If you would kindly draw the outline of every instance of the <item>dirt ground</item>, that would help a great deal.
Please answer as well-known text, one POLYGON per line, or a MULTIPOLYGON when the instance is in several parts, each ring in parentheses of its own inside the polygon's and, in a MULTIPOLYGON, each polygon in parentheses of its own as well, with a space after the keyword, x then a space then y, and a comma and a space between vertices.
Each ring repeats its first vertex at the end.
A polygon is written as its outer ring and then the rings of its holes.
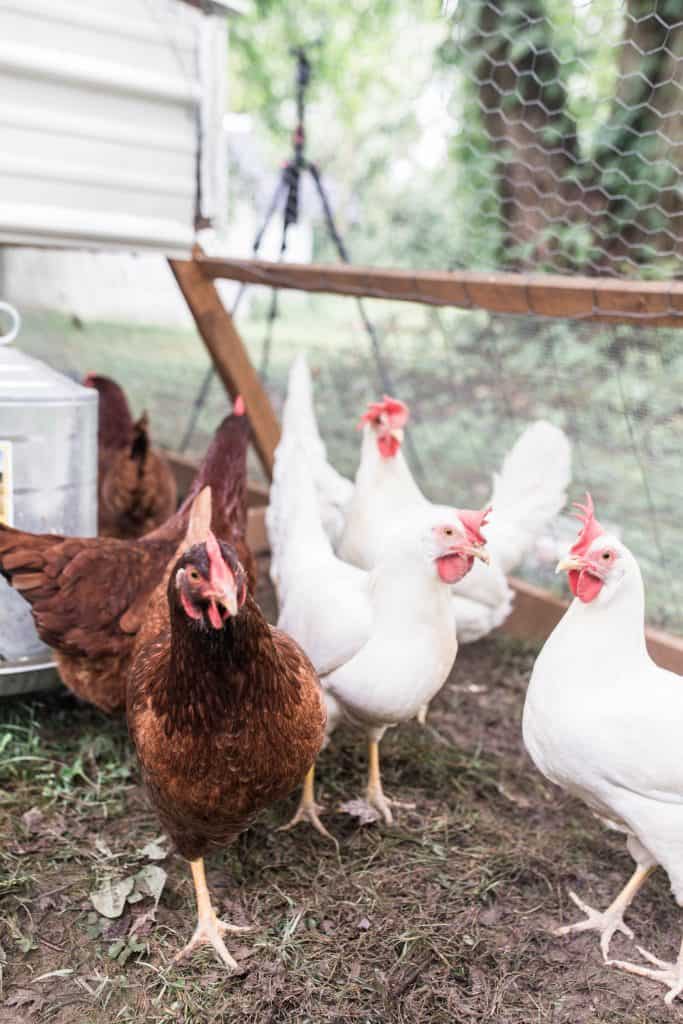
MULTIPOLYGON (((595 933, 561 939, 549 934, 552 926, 578 917, 566 894, 570 887, 595 906, 605 908, 632 868, 621 837, 606 832, 581 805, 548 786, 532 768, 521 745, 520 716, 533 653, 496 638, 462 649, 453 675, 432 707, 427 728, 414 724, 389 733, 382 746, 385 789, 416 809, 398 811, 396 826, 360 825, 334 808, 361 790, 366 756, 361 736, 341 730, 319 762, 318 795, 331 811, 324 820, 340 841, 340 854, 305 825, 285 834, 275 830, 292 812, 295 800, 276 807, 231 848, 208 862, 208 879, 218 909, 234 922, 254 924, 254 932, 228 942, 242 970, 230 977, 207 949, 179 968, 170 961, 195 928, 190 874, 177 854, 163 855, 156 818, 146 803, 123 721, 108 719, 62 692, 0 704, 1 966, 0 1024, 203 1024, 210 1021, 279 1024, 496 1021, 505 1024, 669 1021, 683 1011, 664 1007, 661 987, 602 965, 595 933), (89 895, 135 875, 133 898, 116 918, 96 912, 89 895), (139 877, 167 872, 158 908, 139 877)), ((639 942, 669 960, 677 952, 683 920, 659 871, 638 898, 628 917, 639 942)), ((617 935, 612 948, 615 955, 638 957, 633 943, 617 935)))

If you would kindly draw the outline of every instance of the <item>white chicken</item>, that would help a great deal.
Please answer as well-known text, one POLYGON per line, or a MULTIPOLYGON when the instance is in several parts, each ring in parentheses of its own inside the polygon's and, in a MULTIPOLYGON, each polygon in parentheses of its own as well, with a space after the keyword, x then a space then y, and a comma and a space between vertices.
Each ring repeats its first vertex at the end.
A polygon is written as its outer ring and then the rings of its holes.
MULTIPOLYGON (((438 506, 421 507, 403 519, 386 524, 385 546, 371 574, 337 559, 322 525, 306 450, 293 432, 285 430, 277 452, 267 522, 280 609, 278 626, 299 641, 321 677, 328 714, 327 736, 343 717, 366 730, 369 743, 369 769, 366 801, 352 804, 367 820, 380 814, 387 823, 392 823, 391 801, 382 792, 378 745, 387 728, 414 717, 424 702, 432 698, 447 679, 457 651, 448 586, 469 571, 476 559, 487 560, 481 528, 485 521, 483 513, 458 511, 438 506)), ((318 818, 311 770, 304 786, 301 805, 290 825, 307 818, 321 833, 328 835, 318 818)))
MULTIPOLYGON (((283 423, 283 434, 290 426, 304 444, 319 500, 322 520, 341 558, 367 570, 374 565, 389 523, 408 510, 429 505, 414 479, 402 451, 404 428, 410 414, 405 404, 390 397, 369 406, 361 421, 363 432, 360 461, 354 486, 329 465, 313 411, 310 376, 305 358, 299 354, 290 371, 287 408, 290 424, 283 423)), ((488 634, 509 616, 514 596, 505 576, 513 570, 564 504, 571 473, 571 450, 564 432, 549 423, 540 420, 526 429, 504 460, 500 473, 494 476, 492 497, 488 503, 494 507, 486 532, 491 561, 489 569, 479 565, 453 588, 453 611, 459 642, 472 642, 488 634)))
POLYGON ((617 930, 633 937, 622 916, 656 864, 666 869, 677 903, 683 906, 683 763, 680 738, 683 719, 683 679, 655 665, 647 652, 644 633, 644 590, 639 567, 631 551, 613 535, 605 532, 595 518, 589 494, 586 506, 578 506, 583 527, 567 558, 558 564, 557 571, 567 571, 574 601, 546 642, 534 666, 524 708, 523 731, 525 744, 538 769, 551 781, 584 800, 603 821, 626 834, 628 849, 637 866, 633 875, 605 912, 595 911, 572 893, 571 897, 587 918, 558 930, 559 934, 596 929, 605 962, 664 983, 668 988, 667 1003, 683 991, 683 945, 676 964, 666 964, 641 949, 642 954, 653 966, 608 960, 610 941, 617 930))

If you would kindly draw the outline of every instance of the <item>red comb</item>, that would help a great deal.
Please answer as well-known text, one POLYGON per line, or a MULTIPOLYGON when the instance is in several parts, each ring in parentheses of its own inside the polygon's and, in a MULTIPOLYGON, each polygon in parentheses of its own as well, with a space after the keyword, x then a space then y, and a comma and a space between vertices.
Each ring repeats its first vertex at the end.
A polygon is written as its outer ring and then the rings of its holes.
POLYGON ((455 510, 464 527, 467 539, 471 544, 486 544, 486 538, 482 535, 481 530, 487 523, 487 517, 491 512, 493 508, 489 507, 483 511, 467 510, 455 510))
POLYGON ((244 416, 246 409, 244 400, 241 395, 237 395, 234 401, 233 408, 233 414, 239 416, 244 416))
POLYGON ((213 532, 209 530, 205 544, 209 560, 209 566, 210 580, 213 585, 217 585, 234 584, 234 577, 230 568, 226 563, 224 559, 218 542, 213 532))
POLYGON ((570 550, 571 554, 584 555, 588 550, 595 539, 604 533, 604 529, 595 518, 593 501, 589 492, 586 492, 586 504, 574 503, 573 507, 578 511, 573 513, 583 524, 581 531, 576 541, 570 550))
POLYGON ((358 425, 359 429, 364 424, 377 421, 383 414, 388 416, 392 421, 391 425, 396 428, 402 427, 407 423, 410 414, 407 406, 401 401, 385 395, 383 401, 370 403, 361 418, 358 425))

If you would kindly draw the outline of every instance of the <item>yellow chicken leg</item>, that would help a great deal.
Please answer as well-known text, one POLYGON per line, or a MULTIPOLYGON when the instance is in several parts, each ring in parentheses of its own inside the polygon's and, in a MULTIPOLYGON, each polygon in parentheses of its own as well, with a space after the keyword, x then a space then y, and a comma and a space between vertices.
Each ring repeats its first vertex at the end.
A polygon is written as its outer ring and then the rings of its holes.
POLYGON ((190 862, 196 896, 198 920, 197 927, 191 941, 174 957, 174 964, 189 955, 200 945, 210 944, 227 967, 233 970, 238 968, 238 965, 225 946, 222 936, 227 932, 242 933, 250 931, 251 927, 241 927, 225 923, 218 919, 212 906, 206 880, 203 857, 190 862))
POLYGON ((600 945, 604 961, 608 962, 609 945, 614 934, 619 931, 633 940, 633 933, 623 920, 623 915, 646 880, 654 869, 652 864, 643 865, 639 864, 630 879, 607 909, 603 912, 597 911, 579 898, 575 893, 570 891, 569 895, 576 906, 586 914, 586 918, 581 921, 555 929, 554 934, 560 936, 594 929, 600 933, 600 945))
POLYGON ((315 763, 309 770, 305 778, 299 805, 292 819, 284 825, 279 827, 277 831, 286 831, 292 828, 302 821, 307 821, 322 835, 338 846, 338 842, 323 825, 318 816, 323 809, 315 800, 314 784, 315 768, 315 763))
POLYGON ((389 825, 393 824, 392 806, 407 809, 414 809, 415 805, 411 803, 404 803, 389 799, 384 793, 381 780, 379 752, 379 740, 371 735, 369 739, 368 754, 369 754, 368 779, 366 794, 366 800, 369 805, 379 812, 385 823, 389 825))
POLYGON ((386 824, 393 825, 393 816, 391 810, 391 801, 387 799, 383 791, 380 769, 379 748, 379 741, 371 736, 369 740, 368 751, 368 779, 366 791, 366 800, 369 805, 379 812, 386 824))

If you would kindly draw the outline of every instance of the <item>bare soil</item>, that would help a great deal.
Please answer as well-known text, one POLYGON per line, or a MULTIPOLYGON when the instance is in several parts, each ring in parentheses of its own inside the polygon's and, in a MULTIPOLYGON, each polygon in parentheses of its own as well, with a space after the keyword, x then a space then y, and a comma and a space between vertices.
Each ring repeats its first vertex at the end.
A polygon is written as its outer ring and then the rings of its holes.
MULTIPOLYGON (((159 835, 159 827, 140 786, 134 755, 122 719, 108 719, 62 692, 0 704, 1 833, 0 930, 2 981, 0 1024, 191 1024, 210 1021, 279 1024, 496 1021, 502 1024, 617 1022, 657 1024, 682 1012, 664 1007, 662 987, 603 965, 595 933, 557 939, 550 928, 579 916, 566 894, 571 887, 595 907, 606 907, 633 867, 619 835, 607 832, 580 804, 547 785, 529 763, 521 742, 519 718, 534 653, 495 637, 461 650, 453 675, 433 705, 426 729, 416 724, 389 732, 381 748, 386 791, 416 808, 398 811, 396 826, 361 825, 335 808, 362 790, 365 768, 365 746, 359 734, 341 729, 319 763, 318 796, 330 811, 324 820, 340 841, 340 854, 305 825, 284 834, 275 829, 291 815, 296 799, 274 808, 232 847, 208 862, 209 883, 218 909, 234 922, 254 924, 255 930, 228 943, 242 970, 230 977, 207 949, 179 968, 170 961, 195 928, 193 894, 188 869, 175 853, 157 863, 168 875, 154 921, 148 918, 154 901, 142 898, 111 921, 95 912, 89 896, 107 881, 131 876, 151 861, 144 847, 159 835)), ((662 872, 657 872, 627 917, 640 943, 668 960, 676 954, 683 922, 662 872)), ((634 943, 619 935, 613 941, 613 954, 638 959, 634 943)), ((272 594, 262 594, 272 612, 272 594)))

